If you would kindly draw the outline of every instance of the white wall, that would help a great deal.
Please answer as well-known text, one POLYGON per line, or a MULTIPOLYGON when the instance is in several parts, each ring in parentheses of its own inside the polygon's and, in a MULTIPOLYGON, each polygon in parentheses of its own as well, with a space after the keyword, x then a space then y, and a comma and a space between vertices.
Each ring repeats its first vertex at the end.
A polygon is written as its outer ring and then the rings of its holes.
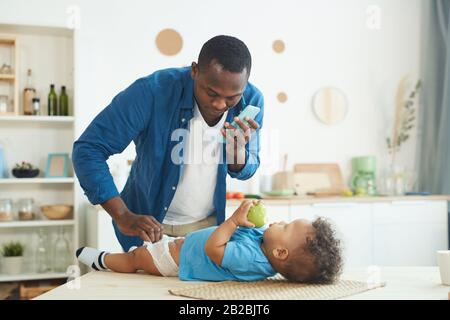
MULTIPOLYGON (((47 0, 36 1, 16 0, 1 0, 0 5, 0 23, 60 26, 65 27, 71 18, 71 5, 80 9, 80 27, 75 33, 75 45, 76 135, 80 134, 98 112, 107 105, 116 94, 137 78, 164 67, 189 65, 196 58, 203 43, 213 35, 228 34, 241 38, 250 48, 254 62, 250 80, 264 92, 266 104, 265 131, 278 130, 280 135, 280 146, 271 146, 270 151, 277 161, 285 153, 289 153, 289 165, 299 162, 339 162, 347 178, 350 168, 350 157, 375 153, 381 162, 386 153, 385 138, 389 131, 389 122, 393 116, 395 91, 398 83, 405 74, 419 75, 420 44, 421 0, 341 0, 239 1, 169 0, 165 1, 47 0), (346 93, 349 103, 349 114, 343 122, 334 126, 325 126, 317 121, 311 111, 311 99, 316 90, 325 85, 335 85, 346 93), (160 30, 167 27, 174 28, 181 33, 185 44, 181 53, 173 57, 160 55, 154 44, 155 37, 160 30), (377 5, 381 10, 381 30, 371 30, 366 27, 366 10, 369 5, 377 5), (280 38, 287 44, 284 54, 275 54, 271 48, 272 42, 280 38), (275 97, 280 90, 288 93, 288 101, 282 105, 275 97)), ((414 166, 416 137, 407 142, 400 157, 406 166, 414 166)), ((248 190, 246 184, 233 182, 231 188, 248 190)), ((129 158, 134 153, 130 147, 120 159, 129 158)), ((269 163, 269 157, 263 154, 263 160, 269 163)), ((80 191, 80 200, 86 201, 80 191)))

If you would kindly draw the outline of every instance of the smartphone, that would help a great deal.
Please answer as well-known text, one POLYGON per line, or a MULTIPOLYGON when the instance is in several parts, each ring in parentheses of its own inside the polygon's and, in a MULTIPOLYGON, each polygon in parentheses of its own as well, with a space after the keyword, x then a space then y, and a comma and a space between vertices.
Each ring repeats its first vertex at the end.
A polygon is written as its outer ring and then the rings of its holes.
MULTIPOLYGON (((260 111, 260 108, 257 107, 252 105, 249 105, 243 109, 238 116, 238 117, 245 125, 250 126, 248 122, 248 121, 245 120, 245 118, 249 118, 253 120, 254 120, 260 111)), ((234 121, 230 124, 237 129, 240 129, 239 125, 233 120, 234 121)), ((222 142, 226 142, 226 138, 222 136, 222 142)))

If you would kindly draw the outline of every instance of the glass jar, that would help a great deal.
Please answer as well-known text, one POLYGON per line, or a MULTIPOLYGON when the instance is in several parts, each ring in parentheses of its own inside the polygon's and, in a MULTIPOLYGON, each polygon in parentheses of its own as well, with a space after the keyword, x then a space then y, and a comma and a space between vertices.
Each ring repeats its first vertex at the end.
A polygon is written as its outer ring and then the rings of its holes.
POLYGON ((0 95, 0 113, 5 113, 9 111, 8 104, 8 96, 6 95, 0 95))
POLYGON ((12 205, 12 200, 10 199, 0 199, 0 222, 3 221, 9 221, 13 220, 12 205))
POLYGON ((40 103, 40 99, 38 98, 33 98, 32 101, 33 111, 33 115, 40 115, 40 110, 41 108, 40 103))
POLYGON ((26 198, 22 199, 19 199, 18 204, 18 216, 19 220, 34 220, 36 217, 35 211, 34 200, 30 198, 26 198))

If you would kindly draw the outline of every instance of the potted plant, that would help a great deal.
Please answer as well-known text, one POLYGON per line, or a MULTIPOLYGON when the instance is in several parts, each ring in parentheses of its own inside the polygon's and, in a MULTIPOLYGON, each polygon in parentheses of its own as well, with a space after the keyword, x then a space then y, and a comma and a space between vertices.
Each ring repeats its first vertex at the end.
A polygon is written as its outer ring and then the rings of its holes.
POLYGON ((13 274, 17 274, 21 273, 23 260, 24 245, 19 242, 13 241, 2 245, 1 254, 3 258, 2 265, 2 273, 11 275, 13 274))
POLYGON ((31 163, 25 162, 24 161, 20 164, 16 164, 16 166, 12 171, 13 176, 17 178, 33 178, 38 176, 40 171, 38 168, 34 167, 31 163))
POLYGON ((415 103, 416 105, 421 88, 421 82, 419 79, 409 93, 407 93, 407 89, 411 82, 410 78, 407 76, 402 79, 399 85, 397 92, 394 125, 392 131, 392 136, 386 138, 387 145, 389 153, 391 156, 391 165, 395 164, 396 154, 400 149, 401 145, 408 140, 410 136, 410 132, 413 128, 415 124, 416 116, 415 103))
POLYGON ((409 140, 413 129, 416 124, 417 113, 416 111, 421 89, 421 79, 417 80, 414 86, 410 76, 405 76, 400 82, 397 90, 396 99, 394 122, 393 128, 390 136, 386 138, 386 142, 390 157, 390 163, 385 174, 385 193, 393 195, 402 195, 407 191, 413 191, 405 188, 412 188, 414 183, 414 173, 411 171, 407 171, 405 167, 397 164, 396 157, 399 152, 402 145, 409 140), (407 186, 408 183, 412 186, 407 186))

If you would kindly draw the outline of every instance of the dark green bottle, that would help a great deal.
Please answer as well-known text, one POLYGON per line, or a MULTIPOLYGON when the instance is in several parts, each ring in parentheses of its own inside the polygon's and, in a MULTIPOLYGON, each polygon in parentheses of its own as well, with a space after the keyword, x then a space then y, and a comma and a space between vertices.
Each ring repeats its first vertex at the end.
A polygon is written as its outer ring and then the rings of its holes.
POLYGON ((51 84, 50 87, 50 91, 48 97, 48 115, 51 116, 56 116, 57 114, 57 97, 56 93, 54 89, 54 84, 51 84))
POLYGON ((66 92, 66 88, 67 87, 63 86, 61 88, 61 93, 59 99, 59 110, 58 115, 63 116, 67 116, 69 115, 68 106, 68 96, 66 92))

